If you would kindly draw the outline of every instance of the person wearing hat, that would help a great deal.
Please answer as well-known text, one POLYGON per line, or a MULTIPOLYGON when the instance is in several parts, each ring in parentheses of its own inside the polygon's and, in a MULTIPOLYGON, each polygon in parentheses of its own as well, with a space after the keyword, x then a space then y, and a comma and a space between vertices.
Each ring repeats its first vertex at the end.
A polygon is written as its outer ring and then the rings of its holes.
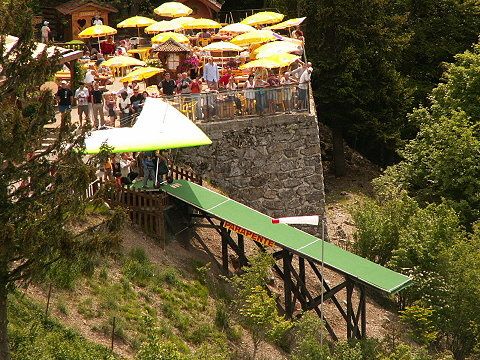
POLYGON ((76 100, 77 98, 77 106, 80 124, 82 127, 83 125, 83 116, 84 114, 87 122, 91 121, 90 120, 89 113, 89 106, 88 99, 90 95, 89 91, 85 84, 81 83, 80 87, 76 90, 75 95, 76 100))
POLYGON ((307 108, 308 97, 307 99, 309 84, 311 80, 311 74, 313 70, 313 68, 312 67, 308 67, 303 73, 300 77, 298 87, 298 97, 299 103, 298 105, 300 110, 306 110, 307 108))
POLYGON ((51 31, 48 25, 49 23, 48 21, 44 21, 43 24, 43 26, 41 28, 41 41, 46 44, 47 44, 49 40, 49 36, 51 32, 51 31))
POLYGON ((73 92, 67 86, 67 81, 63 80, 61 83, 56 95, 58 103, 59 112, 62 114, 71 109, 73 96, 73 92))

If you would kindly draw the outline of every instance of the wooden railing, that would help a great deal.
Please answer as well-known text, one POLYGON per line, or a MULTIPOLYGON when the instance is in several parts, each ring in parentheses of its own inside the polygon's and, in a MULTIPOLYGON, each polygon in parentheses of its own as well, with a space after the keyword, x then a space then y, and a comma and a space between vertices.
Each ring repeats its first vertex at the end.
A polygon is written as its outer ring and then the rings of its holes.
POLYGON ((133 190, 122 188, 118 188, 111 192, 108 198, 111 204, 124 207, 128 214, 131 221, 142 228, 146 233, 159 239, 164 242, 165 240, 165 234, 164 211, 169 201, 168 195, 163 192, 158 192, 150 193, 137 190, 133 190))
POLYGON ((174 165, 170 167, 170 172, 174 180, 175 179, 181 179, 190 181, 200 185, 202 185, 202 178, 196 174, 192 171, 188 171, 178 166, 174 165))
MULTIPOLYGON (((89 184, 85 192, 86 199, 92 199, 103 187, 106 191, 102 195, 109 204, 115 206, 122 206, 126 211, 131 221, 142 228, 148 234, 157 238, 165 244, 166 235, 165 230, 164 212, 169 205, 169 196, 165 193, 160 191, 150 192, 129 189, 116 186, 112 183, 106 184, 101 179, 97 179, 89 184)), ((188 171, 176 165, 170 168, 170 173, 174 179, 178 179, 189 180, 202 186, 202 178, 192 171, 188 171)))

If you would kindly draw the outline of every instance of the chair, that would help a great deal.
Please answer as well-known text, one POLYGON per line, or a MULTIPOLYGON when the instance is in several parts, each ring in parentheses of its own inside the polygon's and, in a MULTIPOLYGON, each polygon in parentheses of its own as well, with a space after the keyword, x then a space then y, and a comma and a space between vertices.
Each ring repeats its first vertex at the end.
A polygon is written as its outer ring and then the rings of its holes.
POLYGON ((204 47, 210 44, 211 40, 208 38, 199 38, 198 41, 199 46, 204 47))
POLYGON ((191 101, 183 104, 182 104, 181 108, 181 112, 191 120, 194 121, 196 120, 196 113, 195 108, 196 110, 197 101, 191 101))

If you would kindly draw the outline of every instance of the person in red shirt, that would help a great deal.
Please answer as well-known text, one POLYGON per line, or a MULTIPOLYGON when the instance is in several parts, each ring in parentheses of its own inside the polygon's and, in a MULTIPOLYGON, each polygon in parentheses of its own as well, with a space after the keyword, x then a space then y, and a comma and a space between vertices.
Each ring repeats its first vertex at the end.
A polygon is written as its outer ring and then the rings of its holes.
POLYGON ((222 88, 226 88, 227 84, 228 84, 230 79, 233 75, 232 70, 230 69, 228 69, 226 73, 220 77, 219 82, 219 86, 222 88))
POLYGON ((195 101, 196 102, 195 106, 196 112, 196 117, 197 119, 201 119, 202 115, 201 106, 201 97, 200 93, 202 92, 202 83, 198 76, 194 78, 193 78, 190 84, 191 95, 194 102, 195 101))

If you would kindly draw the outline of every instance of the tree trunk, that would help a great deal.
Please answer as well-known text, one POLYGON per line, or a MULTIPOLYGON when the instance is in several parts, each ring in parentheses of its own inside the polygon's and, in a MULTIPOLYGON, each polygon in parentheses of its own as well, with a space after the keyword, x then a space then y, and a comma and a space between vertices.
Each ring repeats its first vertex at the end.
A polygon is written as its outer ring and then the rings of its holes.
POLYGON ((7 313, 7 295, 8 293, 4 281, 2 281, 2 277, 0 275, 0 360, 10 360, 9 350, 8 343, 7 326, 8 322, 7 313))
POLYGON ((335 176, 340 177, 346 175, 346 166, 344 145, 342 128, 339 126, 332 126, 333 157, 334 163, 335 176))

